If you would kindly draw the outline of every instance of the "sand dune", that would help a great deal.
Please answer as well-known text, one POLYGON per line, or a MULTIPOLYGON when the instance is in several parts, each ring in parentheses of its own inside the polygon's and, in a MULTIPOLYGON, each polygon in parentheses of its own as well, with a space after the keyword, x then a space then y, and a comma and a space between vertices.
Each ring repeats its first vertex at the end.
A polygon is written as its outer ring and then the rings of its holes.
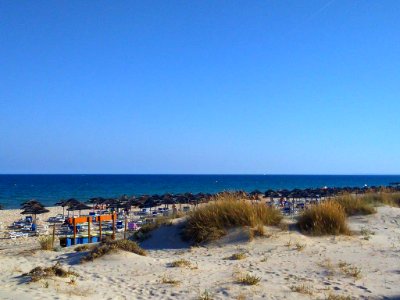
POLYGON ((71 248, 59 252, 32 250, 37 246, 33 240, 18 243, 12 247, 4 247, 1 239, 0 262, 0 299, 193 299, 197 299, 206 291, 215 299, 287 299, 324 299, 330 294, 348 296, 358 299, 379 299, 400 297, 400 208, 380 207, 375 215, 354 217, 350 218, 351 229, 355 232, 353 236, 327 237, 315 237, 305 236, 295 231, 284 231, 274 228, 268 228, 269 237, 257 238, 251 242, 246 241, 244 232, 233 231, 227 237, 205 247, 192 247, 178 239, 179 224, 161 228, 152 233, 152 237, 142 244, 149 251, 146 257, 124 252, 108 255, 92 262, 81 264, 77 263, 83 254, 74 252, 71 248), (19 276, 37 266, 52 266, 56 261, 80 274, 75 284, 70 284, 70 279, 58 278, 30 283, 19 276), (236 282, 234 275, 239 272, 248 273, 260 277, 260 284, 252 286, 245 286, 236 282), (173 268, 168 265, 176 259, 185 259, 191 262, 191 268, 173 268), (230 260, 225 258, 237 252, 244 252, 247 257, 241 260, 230 260), (163 284, 163 278, 175 279, 179 284, 163 284), (312 295, 295 292, 302 289, 312 295), (359 278, 350 275, 359 272, 359 278))

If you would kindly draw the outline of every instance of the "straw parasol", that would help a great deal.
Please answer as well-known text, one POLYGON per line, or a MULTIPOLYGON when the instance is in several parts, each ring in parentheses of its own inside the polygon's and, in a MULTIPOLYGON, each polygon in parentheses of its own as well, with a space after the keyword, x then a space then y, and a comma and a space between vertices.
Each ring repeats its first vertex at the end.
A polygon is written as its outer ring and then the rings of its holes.
POLYGON ((40 202, 36 201, 37 202, 31 202, 31 204, 29 205, 24 205, 23 211, 20 213, 25 215, 27 214, 34 215, 34 219, 36 224, 36 216, 39 214, 41 214, 49 212, 49 210, 44 207, 40 202))
MULTIPOLYGON (((71 198, 67 200, 62 200, 54 205, 59 206, 61 206, 63 209, 63 217, 64 215, 65 206, 69 208, 80 203, 80 201, 74 198, 71 198)), ((67 211, 69 212, 69 210, 67 211)), ((69 213, 68 214, 69 217, 69 213)))
POLYGON ((81 214, 81 210, 91 209, 92 207, 89 206, 84 203, 80 202, 78 203, 77 203, 71 206, 66 210, 70 211, 74 211, 73 212, 77 210, 79 211, 79 217, 81 214))

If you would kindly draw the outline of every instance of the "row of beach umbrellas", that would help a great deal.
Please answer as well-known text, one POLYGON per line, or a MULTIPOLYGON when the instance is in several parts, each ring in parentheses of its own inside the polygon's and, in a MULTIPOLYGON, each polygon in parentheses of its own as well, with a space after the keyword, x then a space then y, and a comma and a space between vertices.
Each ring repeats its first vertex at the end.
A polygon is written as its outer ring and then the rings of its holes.
MULTIPOLYGON (((217 194, 203 193, 196 193, 198 194, 186 193, 175 194, 169 193, 164 194, 142 195, 137 197, 125 195, 115 198, 111 198, 95 197, 90 199, 85 203, 74 198, 59 201, 56 205, 63 207, 63 215, 66 208, 68 212, 80 211, 91 209, 95 206, 99 205, 103 205, 107 208, 117 209, 130 209, 132 206, 141 208, 146 207, 154 207, 162 205, 181 204, 195 204, 204 203, 209 201, 217 194), (86 205, 91 204, 92 206, 86 205)), ((272 198, 315 199, 336 196, 344 193, 363 194, 369 192, 380 192, 383 188, 387 191, 400 191, 400 185, 385 187, 378 187, 374 186, 370 187, 366 186, 362 188, 356 187, 328 188, 329 187, 310 189, 297 189, 287 190, 289 189, 274 190, 270 189, 266 191, 255 190, 250 192, 240 191, 233 192, 244 198, 251 199, 257 199, 261 196, 272 198)), ((43 213, 50 212, 39 201, 32 199, 21 204, 22 214, 30 214, 35 216, 43 213)))

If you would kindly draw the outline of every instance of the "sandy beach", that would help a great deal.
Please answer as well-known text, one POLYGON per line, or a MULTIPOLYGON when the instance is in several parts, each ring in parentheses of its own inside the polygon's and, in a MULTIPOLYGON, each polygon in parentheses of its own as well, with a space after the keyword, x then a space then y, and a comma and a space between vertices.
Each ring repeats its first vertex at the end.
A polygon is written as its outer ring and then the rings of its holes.
MULTIPOLYGON (((64 248, 59 252, 38 250, 37 238, 19 239, 13 241, 6 239, 0 239, 0 299, 191 299, 201 299, 201 296, 208 295, 213 299, 325 299, 333 295, 349 296, 354 299, 397 299, 400 295, 400 208, 383 206, 378 208, 376 215, 349 217, 349 224, 353 232, 351 236, 312 237, 303 235, 296 231, 267 227, 267 237, 260 237, 249 242, 246 232, 239 229, 233 230, 224 238, 202 247, 191 247, 179 238, 180 219, 176 220, 174 225, 158 228, 141 246, 148 251, 148 255, 144 256, 123 252, 108 255, 91 262, 79 264, 79 260, 83 254, 74 251, 74 247, 64 248), (60 261, 62 266, 80 274, 75 280, 60 278, 52 278, 30 283, 21 275, 38 266, 51 266, 60 261), (260 283, 253 286, 245 286, 237 283, 235 279, 239 273, 247 273, 260 277, 260 283), (168 264, 180 258, 190 261, 190 267, 173 268, 168 264), (235 253, 243 253, 246 258, 239 260, 230 260, 226 258, 235 253), (164 284, 166 278, 175 280, 175 284, 164 284), (348 271, 357 270, 357 276, 348 271)), ((0 218, 4 224, 18 218, 19 210, 0 211, 0 218)), ((60 212, 60 208, 51 208, 50 216, 60 212)), ((49 217, 43 214, 42 220, 49 217)))

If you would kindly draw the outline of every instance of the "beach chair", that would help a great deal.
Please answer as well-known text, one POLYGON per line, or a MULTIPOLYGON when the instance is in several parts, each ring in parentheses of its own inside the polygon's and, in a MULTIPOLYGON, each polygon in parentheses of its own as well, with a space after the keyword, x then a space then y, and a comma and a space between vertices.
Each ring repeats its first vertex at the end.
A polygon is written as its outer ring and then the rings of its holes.
POLYGON ((141 228, 137 223, 133 222, 129 222, 128 225, 128 230, 131 230, 136 231, 140 229, 141 228))
POLYGON ((123 221, 117 221, 116 224, 116 231, 118 232, 122 232, 124 229, 124 225, 123 221))
POLYGON ((28 237, 28 233, 16 232, 11 232, 10 231, 9 236, 12 239, 16 239, 20 237, 26 238, 28 237))
POLYGON ((285 206, 284 208, 283 206, 282 213, 285 215, 290 215, 291 213, 291 208, 289 206, 285 206))
POLYGON ((21 228, 26 225, 25 221, 24 220, 21 220, 13 222, 13 225, 12 226, 16 228, 21 228))

